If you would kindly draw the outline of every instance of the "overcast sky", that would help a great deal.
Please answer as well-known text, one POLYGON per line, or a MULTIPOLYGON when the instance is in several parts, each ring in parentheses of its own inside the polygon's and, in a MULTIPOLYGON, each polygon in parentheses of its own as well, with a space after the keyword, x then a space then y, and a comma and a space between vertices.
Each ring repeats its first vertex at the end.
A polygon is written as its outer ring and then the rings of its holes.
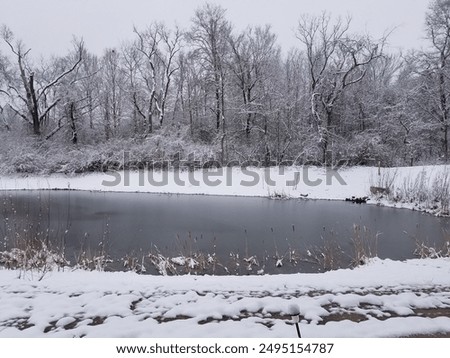
MULTIPOLYGON (((71 46, 72 35, 84 38, 87 46, 91 51, 100 54, 105 48, 117 46, 123 41, 133 37, 132 29, 134 24, 141 29, 154 20, 162 21, 171 26, 176 23, 182 27, 188 26, 196 8, 204 4, 206 0, 0 0, 0 24, 5 24, 37 54, 48 55, 65 53, 71 46)), ((237 29, 243 29, 248 25, 271 24, 283 49, 298 45, 293 33, 300 15, 305 13, 316 14, 325 10, 334 15, 352 15, 352 30, 367 32, 376 37, 380 37, 388 29, 396 29, 390 38, 390 43, 393 48, 411 49, 423 46, 424 15, 430 0, 222 0, 211 0, 210 3, 217 3, 227 9, 227 16, 237 29)))

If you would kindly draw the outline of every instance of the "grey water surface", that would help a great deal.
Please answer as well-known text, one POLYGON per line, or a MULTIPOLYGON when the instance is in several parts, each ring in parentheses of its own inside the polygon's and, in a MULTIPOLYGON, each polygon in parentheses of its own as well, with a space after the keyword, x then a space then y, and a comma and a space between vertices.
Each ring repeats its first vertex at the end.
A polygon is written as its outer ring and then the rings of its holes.
POLYGON ((264 269, 265 273, 317 272, 324 269, 315 259, 324 247, 332 247, 340 252, 339 256, 343 267, 350 265, 355 256, 355 237, 359 237, 371 254, 381 257, 400 260, 413 258, 417 240, 433 246, 441 246, 450 228, 450 220, 410 210, 380 207, 375 205, 360 205, 347 202, 315 200, 273 200, 265 198, 233 197, 187 195, 163 195, 136 193, 106 193, 75 191, 13 191, 1 193, 1 213, 0 234, 6 237, 6 230, 13 225, 21 231, 21 226, 32 224, 34 229, 49 232, 48 237, 59 245, 64 245, 67 257, 72 262, 79 251, 88 247, 93 253, 103 244, 111 258, 117 261, 126 255, 144 256, 149 252, 158 252, 167 257, 188 256, 201 252, 215 256, 222 268, 230 266, 230 259, 256 257, 258 264, 249 269, 246 265, 234 266, 235 272, 241 274, 252 273, 264 269), (299 255, 295 264, 290 260, 292 251, 299 255), (276 267, 278 258, 282 258, 283 267, 276 267))

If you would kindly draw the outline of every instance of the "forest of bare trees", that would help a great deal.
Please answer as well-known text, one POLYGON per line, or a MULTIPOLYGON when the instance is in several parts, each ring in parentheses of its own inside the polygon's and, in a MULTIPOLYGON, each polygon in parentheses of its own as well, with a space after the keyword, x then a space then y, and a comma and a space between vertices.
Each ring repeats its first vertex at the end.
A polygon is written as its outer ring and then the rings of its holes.
POLYGON ((338 18, 326 13, 319 16, 300 15, 296 32, 297 46, 283 50, 270 26, 254 26, 238 32, 227 18, 226 9, 216 5, 206 4, 194 12, 190 26, 182 29, 155 22, 144 28, 134 28, 134 39, 116 48, 105 48, 101 57, 89 52, 82 39, 73 39, 73 50, 64 56, 41 59, 33 54, 32 44, 25 44, 6 26, 1 27, 0 64, 0 172, 48 173, 53 172, 78 172, 117 169, 123 166, 142 167, 145 163, 166 160, 194 159, 200 161, 214 160, 222 164, 233 163, 340 165, 373 165, 394 166, 449 162, 450 91, 450 0, 432 0, 422 23, 428 46, 423 50, 395 53, 388 49, 389 34, 379 39, 352 31, 352 18, 338 18), (128 151, 129 164, 123 162, 123 151, 128 151))

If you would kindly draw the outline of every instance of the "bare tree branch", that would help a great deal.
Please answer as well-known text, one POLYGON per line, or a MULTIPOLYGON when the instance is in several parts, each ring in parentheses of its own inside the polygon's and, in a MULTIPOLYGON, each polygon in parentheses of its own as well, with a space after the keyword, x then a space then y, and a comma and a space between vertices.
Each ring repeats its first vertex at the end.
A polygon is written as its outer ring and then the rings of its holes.
POLYGON ((44 87, 40 92, 37 99, 38 101, 46 92, 46 91, 55 85, 62 79, 69 74, 75 70, 81 62, 82 60, 82 56, 83 44, 82 42, 77 46, 79 46, 78 51, 79 55, 77 61, 67 70, 62 73, 44 87))

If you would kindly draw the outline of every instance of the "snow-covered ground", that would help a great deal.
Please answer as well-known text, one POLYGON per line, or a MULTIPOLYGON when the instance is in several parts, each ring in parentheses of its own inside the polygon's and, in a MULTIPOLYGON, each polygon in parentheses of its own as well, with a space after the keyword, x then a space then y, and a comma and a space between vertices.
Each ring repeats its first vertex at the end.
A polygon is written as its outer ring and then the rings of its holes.
POLYGON ((290 323, 289 306, 298 304, 302 317, 301 330, 304 337, 391 337, 424 334, 435 335, 450 334, 450 259, 418 260, 403 262, 376 259, 365 266, 350 270, 342 270, 318 274, 306 274, 234 277, 190 276, 175 277, 143 276, 131 273, 108 273, 79 271, 47 273, 40 282, 38 274, 25 273, 25 278, 18 278, 20 272, 0 270, 0 337, 252 337, 296 337, 296 330, 290 323))
MULTIPOLYGON (((187 276, 177 277, 141 276, 134 273, 111 273, 78 271, 48 272, 41 281, 39 273, 0 270, 0 337, 268 337, 295 337, 296 333, 287 314, 289 305, 298 304, 303 318, 301 329, 304 337, 386 337, 420 335, 450 335, 450 259, 441 258, 400 262, 376 259, 365 266, 350 270, 341 270, 318 274, 305 274, 237 277, 187 276)), ((390 181, 394 187, 400 187, 426 173, 427 183, 432 183, 433 178, 448 170, 443 166, 424 167, 383 169, 358 167, 343 169, 334 174, 320 168, 286 168, 282 175, 278 168, 264 169, 252 169, 251 173, 234 168, 219 175, 206 177, 203 171, 187 172, 152 173, 154 182, 161 182, 166 174, 168 182, 163 185, 152 185, 148 183, 149 173, 119 173, 121 181, 109 174, 93 174, 80 176, 20 177, 0 177, 0 190, 35 189, 64 189, 106 191, 281 197, 342 200, 346 198, 370 196, 370 186, 384 187, 390 181)), ((383 201, 385 205, 415 208, 417 203, 395 203, 383 201)))
MULTIPOLYGON (((406 182, 414 182, 422 172, 426 175, 426 185, 431 186, 435 177, 449 171, 448 166, 426 166, 391 168, 361 167, 342 168, 334 171, 316 167, 250 168, 243 170, 239 168, 230 168, 190 171, 158 171, 152 172, 146 171, 136 172, 97 173, 73 176, 59 175, 54 175, 46 177, 38 176, 28 176, 0 177, 0 190, 35 189, 71 189, 76 190, 130 192, 218 195, 239 196, 255 196, 259 197, 276 196, 295 198, 305 197, 313 199, 342 200, 346 198, 370 196, 370 186, 385 187, 389 182, 393 188, 403 188, 406 182)), ((406 207, 414 207, 412 203, 389 203, 384 200, 383 205, 406 207)))

